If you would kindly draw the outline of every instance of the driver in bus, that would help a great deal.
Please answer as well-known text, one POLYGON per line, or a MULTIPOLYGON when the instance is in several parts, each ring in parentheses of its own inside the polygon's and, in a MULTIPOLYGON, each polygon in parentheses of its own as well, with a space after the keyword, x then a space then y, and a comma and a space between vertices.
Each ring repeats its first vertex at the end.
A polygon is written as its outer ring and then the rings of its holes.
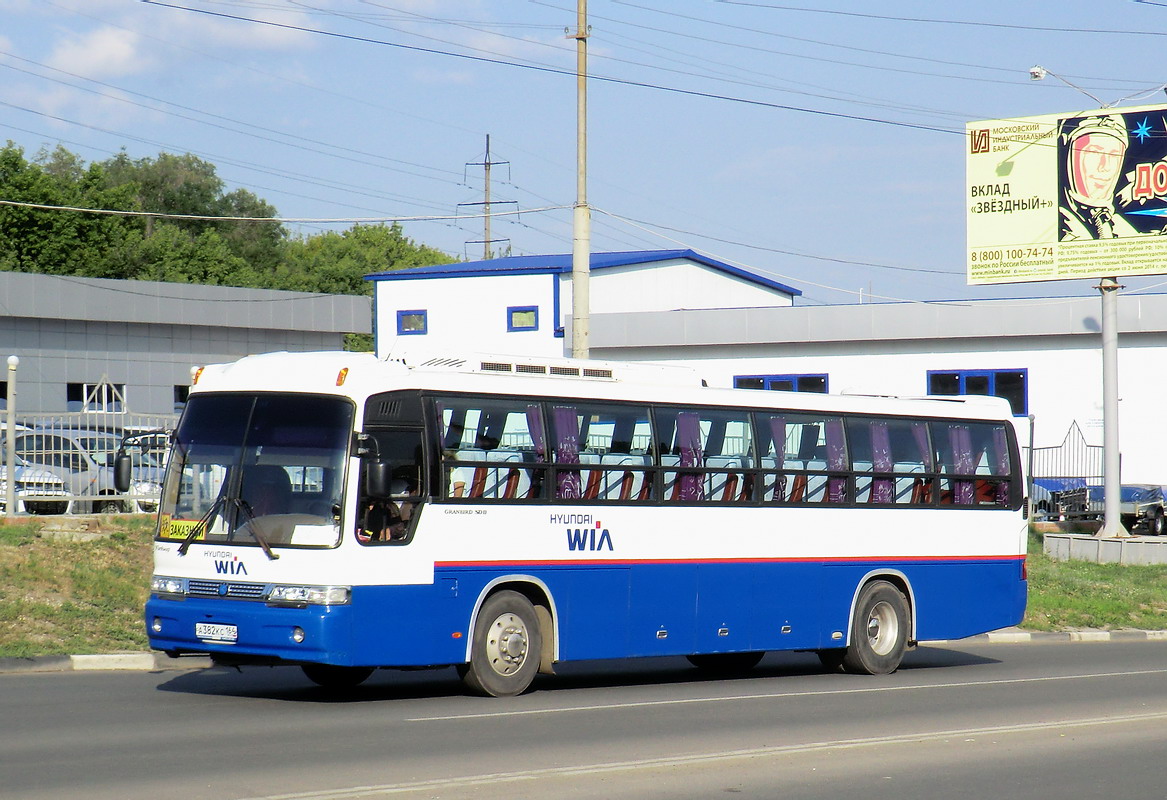
POLYGON ((256 517, 287 512, 292 493, 291 482, 287 473, 282 467, 275 465, 260 465, 252 467, 244 476, 242 491, 243 498, 249 505, 252 515, 256 517))
POLYGON ((362 503, 362 529, 359 534, 362 541, 374 541, 381 542, 405 540, 413 511, 413 503, 407 499, 414 493, 408 483, 402 479, 394 479, 390 485, 390 497, 384 499, 365 497, 362 503))

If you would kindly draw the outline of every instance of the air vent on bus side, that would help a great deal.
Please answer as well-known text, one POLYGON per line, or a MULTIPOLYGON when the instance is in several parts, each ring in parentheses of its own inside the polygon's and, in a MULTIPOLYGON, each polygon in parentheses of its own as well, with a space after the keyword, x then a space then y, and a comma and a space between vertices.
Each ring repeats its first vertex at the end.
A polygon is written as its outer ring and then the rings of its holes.
POLYGON ((610 381, 616 380, 659 385, 700 386, 702 381, 691 368, 661 364, 582 361, 578 359, 487 354, 469 354, 465 356, 436 356, 429 353, 412 358, 406 351, 391 354, 385 358, 396 358, 415 369, 425 370, 571 378, 610 381))

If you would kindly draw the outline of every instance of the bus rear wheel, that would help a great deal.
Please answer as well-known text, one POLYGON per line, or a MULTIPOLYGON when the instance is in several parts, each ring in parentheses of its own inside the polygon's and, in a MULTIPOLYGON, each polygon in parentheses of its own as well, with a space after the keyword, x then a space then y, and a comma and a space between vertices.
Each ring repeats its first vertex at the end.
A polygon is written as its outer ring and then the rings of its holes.
POLYGON ((855 674, 889 674, 898 669, 907 647, 909 618, 907 599, 895 586, 885 581, 873 581, 865 586, 860 593, 852 622, 851 638, 842 658, 841 665, 845 671, 855 674))
POLYGON ((476 694, 499 697, 519 695, 529 688, 538 670, 542 645, 541 632, 534 607, 526 597, 514 591, 501 591, 487 598, 479 611, 474 629, 469 663, 458 667, 465 685, 476 694))
POLYGON ((301 668, 305 675, 313 682, 324 688, 336 690, 349 689, 357 686, 366 680, 375 670, 371 667, 349 667, 321 664, 303 664, 301 668))

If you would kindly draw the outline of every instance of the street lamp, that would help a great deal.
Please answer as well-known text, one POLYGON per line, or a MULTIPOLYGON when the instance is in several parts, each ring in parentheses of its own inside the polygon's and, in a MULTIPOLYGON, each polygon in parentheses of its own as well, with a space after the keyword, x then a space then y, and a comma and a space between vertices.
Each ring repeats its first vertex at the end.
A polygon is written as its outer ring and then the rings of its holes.
POLYGON ((16 370, 20 360, 17 355, 10 355, 7 360, 8 370, 7 376, 5 456, 5 514, 7 518, 15 518, 15 485, 16 481, 15 470, 14 445, 15 422, 16 370))

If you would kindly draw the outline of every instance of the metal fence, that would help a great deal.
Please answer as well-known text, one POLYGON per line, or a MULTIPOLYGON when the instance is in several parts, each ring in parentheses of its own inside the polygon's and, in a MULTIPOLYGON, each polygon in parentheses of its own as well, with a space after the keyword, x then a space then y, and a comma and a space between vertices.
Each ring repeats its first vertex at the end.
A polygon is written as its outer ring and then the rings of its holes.
POLYGON ((87 412, 9 415, 0 432, 0 507, 7 516, 31 514, 150 513, 158 508, 169 433, 178 421, 175 414, 151 414, 87 412), (119 493, 114 484, 113 459, 127 437, 132 437, 126 450, 132 460, 132 485, 127 493, 119 493), (10 468, 15 476, 11 489, 7 483, 10 468))
POLYGON ((1088 501, 1089 496, 1087 487, 1099 485, 1103 482, 1103 446, 1087 444, 1078 424, 1073 422, 1060 446, 1033 448, 1033 501, 1035 512, 1041 516, 1064 517, 1068 515, 1080 515, 1090 510, 1087 503, 1083 506, 1083 497, 1088 501))

